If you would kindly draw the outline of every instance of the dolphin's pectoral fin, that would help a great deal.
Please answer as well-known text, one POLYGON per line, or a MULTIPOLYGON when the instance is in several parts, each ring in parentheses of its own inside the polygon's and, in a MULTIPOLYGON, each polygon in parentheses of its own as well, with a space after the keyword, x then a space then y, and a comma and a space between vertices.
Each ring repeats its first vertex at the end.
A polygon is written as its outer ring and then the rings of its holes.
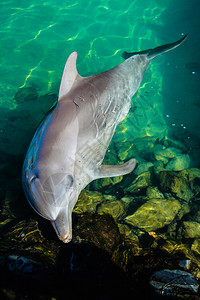
POLYGON ((133 171, 136 165, 136 160, 134 159, 130 159, 129 161, 123 164, 119 165, 101 165, 98 169, 95 179, 102 178, 119 176, 127 174, 133 171))

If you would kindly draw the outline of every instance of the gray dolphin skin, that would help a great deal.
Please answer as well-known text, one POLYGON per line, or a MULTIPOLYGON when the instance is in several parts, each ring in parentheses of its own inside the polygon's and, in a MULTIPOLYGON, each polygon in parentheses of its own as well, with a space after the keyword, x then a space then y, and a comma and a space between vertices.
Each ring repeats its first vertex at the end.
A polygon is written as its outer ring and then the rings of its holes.
POLYGON ((96 179, 124 175, 130 173, 136 167, 136 159, 131 159, 122 165, 102 165, 106 151, 117 126, 128 114, 131 104, 131 100, 142 82, 143 76, 153 58, 178 46, 187 38, 185 36, 177 42, 144 51, 130 53, 124 52, 123 56, 126 60, 112 69, 99 74, 87 77, 83 77, 78 74, 76 66, 77 52, 72 52, 66 63, 61 82, 58 101, 38 127, 31 142, 24 161, 22 176, 23 187, 28 201, 38 214, 51 221, 59 239, 66 243, 72 240, 72 212, 81 191, 92 181, 96 179))

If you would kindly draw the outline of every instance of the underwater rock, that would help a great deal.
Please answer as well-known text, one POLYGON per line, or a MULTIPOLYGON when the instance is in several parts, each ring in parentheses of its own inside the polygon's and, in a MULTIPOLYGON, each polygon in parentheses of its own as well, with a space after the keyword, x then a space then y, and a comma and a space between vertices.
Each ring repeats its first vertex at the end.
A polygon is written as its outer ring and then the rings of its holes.
POLYGON ((138 176, 137 177, 129 186, 124 189, 125 192, 128 192, 133 194, 140 193, 141 190, 145 189, 149 186, 152 185, 152 179, 151 181, 152 174, 148 171, 143 173, 138 176))
POLYGON ((129 240, 134 241, 139 244, 139 240, 137 235, 133 233, 133 232, 128 225, 124 224, 120 224, 119 222, 118 226, 120 233, 125 236, 125 238, 129 240))
POLYGON ((195 239, 191 246, 191 250, 195 252, 196 252, 197 255, 200 255, 200 239, 195 239))
POLYGON ((38 99, 38 94, 36 89, 31 87, 23 87, 25 88, 20 88, 15 95, 14 100, 16 100, 17 103, 23 103, 25 101, 34 101, 38 99))
POLYGON ((181 173, 177 173, 170 171, 162 171, 159 173, 160 187, 161 191, 164 192, 168 192, 172 193, 176 197, 182 199, 186 201, 189 201, 193 196, 194 195, 190 188, 188 184, 188 182, 185 178, 181 176, 181 173))
POLYGON ((149 186, 146 191, 146 195, 149 199, 158 198, 164 198, 164 195, 159 191, 158 187, 154 186, 149 186))
POLYGON ((177 157, 176 156, 181 154, 181 150, 176 148, 172 147, 167 148, 163 146, 161 146, 157 148, 155 147, 154 151, 154 155, 156 160, 162 160, 163 158, 167 158, 167 162, 169 158, 170 159, 177 157))
POLYGON ((200 238, 200 223, 192 221, 184 221, 183 223, 183 227, 184 237, 187 238, 200 238))
POLYGON ((120 200, 124 202, 127 207, 131 204, 134 199, 133 197, 126 196, 120 199, 120 200))
POLYGON ((163 140, 163 145, 167 148, 171 148, 171 147, 176 149, 181 150, 182 153, 187 151, 187 147, 182 143, 181 142, 170 138, 166 136, 165 136, 163 140))
POLYGON ((133 157, 135 158, 134 146, 133 142, 128 141, 124 141, 126 142, 120 143, 117 144, 118 154, 119 159, 122 161, 130 159, 133 157))
POLYGON ((37 262, 25 257, 16 255, 10 255, 6 258, 5 258, 2 256, 0 256, 0 264, 1 268, 5 266, 4 265, 8 268, 10 272, 15 273, 21 272, 24 273, 33 273, 42 271, 46 269, 46 267, 40 263, 37 262))
POLYGON ((191 265, 191 260, 189 259, 183 259, 185 260, 180 260, 179 262, 179 266, 184 269, 186 270, 190 270, 189 269, 191 265))
POLYGON ((181 209, 181 205, 178 200, 169 200, 161 198, 157 198, 155 199, 151 199, 149 200, 138 208, 135 213, 126 217, 125 220, 126 223, 138 228, 148 232, 154 231, 167 225, 171 223, 180 210, 181 209))
POLYGON ((157 175, 159 175, 160 172, 165 170, 164 163, 160 160, 156 161, 154 163, 154 173, 157 175))
POLYGON ((134 139, 134 147, 135 151, 139 154, 140 158, 144 159, 148 161, 150 161, 151 157, 152 149, 154 148, 155 144, 156 138, 152 137, 142 137, 144 138, 140 138, 134 139))
POLYGON ((175 157, 166 165, 166 169, 169 170, 175 171, 179 171, 189 168, 190 164, 190 158, 188 154, 182 154, 184 155, 179 155, 175 157))
POLYGON ((165 148, 163 145, 159 144, 154 147, 152 153, 153 151, 154 159, 158 161, 162 161, 164 165, 165 164, 168 163, 168 158, 164 155, 163 155, 164 153, 162 152, 166 149, 165 148))
POLYGON ((38 225, 38 222, 32 219, 28 220, 24 220, 18 221, 16 220, 17 223, 12 226, 12 230, 9 230, 6 234, 6 239, 13 242, 16 242, 22 245, 23 244, 29 245, 33 243, 40 243, 44 242, 45 238, 44 238, 38 225))
POLYGON ((113 254, 113 251, 120 245, 121 241, 121 235, 120 235, 118 227, 113 218, 113 217, 107 214, 91 214, 85 213, 87 214, 81 215, 79 216, 78 221, 75 225, 75 230, 78 236, 82 239, 86 241, 88 241, 96 245, 98 248, 103 249, 109 253, 109 254, 113 254))
POLYGON ((200 169, 196 168, 189 168, 191 169, 183 170, 180 173, 185 179, 189 181, 189 183, 191 190, 195 193, 193 194, 198 195, 200 192, 200 169))
POLYGON ((138 163, 135 170, 134 169, 134 174, 138 176, 139 175, 145 172, 151 171, 151 168, 152 170, 154 166, 152 162, 141 162, 139 163, 138 163))
POLYGON ((178 270, 171 270, 165 269, 163 270, 154 272, 150 280, 150 285, 154 288, 156 292, 164 296, 177 296, 183 294, 187 292, 192 293, 197 293, 198 291, 199 285, 197 280, 189 273, 184 271, 178 270))
POLYGON ((189 213, 190 213, 191 207, 187 202, 183 201, 181 203, 182 208, 181 206, 181 208, 177 215, 177 216, 179 219, 180 220, 181 220, 183 216, 189 213))
POLYGON ((98 208, 97 211, 99 214, 109 214, 117 221, 121 220, 126 216, 126 212, 127 212, 126 206, 122 201, 114 199, 115 200, 108 200, 102 203, 101 204, 98 208))
POLYGON ((99 179, 96 180, 91 183, 90 182, 90 186, 93 188, 91 189, 97 190, 101 190, 101 189, 106 187, 110 187, 121 182, 123 178, 123 176, 117 176, 115 177, 110 178, 112 177, 110 177, 99 179))
POLYGON ((74 213, 81 214, 87 212, 93 213, 96 212, 96 207, 105 200, 103 195, 99 192, 83 190, 80 194, 77 202, 73 211, 74 213))

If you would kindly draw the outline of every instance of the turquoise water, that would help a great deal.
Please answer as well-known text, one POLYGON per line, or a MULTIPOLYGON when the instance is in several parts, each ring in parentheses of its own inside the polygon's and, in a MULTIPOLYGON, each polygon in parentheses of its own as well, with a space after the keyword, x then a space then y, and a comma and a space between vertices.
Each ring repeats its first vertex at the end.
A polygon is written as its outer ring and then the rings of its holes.
MULTIPOLYGON (((135 245, 139 241, 137 256, 142 250, 146 251, 150 243, 150 251, 167 249, 168 253, 172 254, 180 249, 181 257, 186 254, 195 265, 196 276, 200 278, 200 227, 199 206, 200 184, 200 134, 199 118, 200 114, 200 98, 199 93, 200 59, 199 51, 200 39, 200 8, 198 0, 139 0, 65 1, 57 0, 39 1, 25 0, 21 1, 7 0, 0 2, 0 196, 0 211, 1 215, 0 228, 6 246, 0 249, 0 254, 8 248, 8 253, 19 251, 20 244, 29 258, 35 258, 42 253, 38 261, 47 261, 45 255, 53 261, 57 269, 57 246, 65 253, 63 249, 73 249, 74 245, 62 248, 49 229, 41 230, 42 218, 35 217, 34 213, 23 211, 25 199, 21 189, 21 168, 28 146, 37 126, 51 107, 56 102, 63 70, 66 60, 72 51, 78 51, 77 69, 81 76, 86 76, 107 70, 123 62, 121 55, 123 51, 130 52, 144 50, 175 41, 188 33, 188 38, 180 47, 153 60, 145 75, 140 88, 132 100, 132 106, 127 117, 117 128, 105 159, 108 164, 119 164, 133 157, 137 159, 138 167, 130 176, 95 181, 87 188, 74 212, 80 218, 81 214, 93 210, 100 215, 102 211, 112 215, 119 232, 135 245), (14 203, 15 212, 10 208, 10 204, 14 203), (17 240, 11 235, 16 232, 17 240)), ((123 259, 127 262, 131 251, 127 247, 123 259)))
MULTIPOLYGON (((164 136, 168 133, 184 142, 190 150, 195 165, 199 164, 197 152, 199 136, 199 97, 198 93, 199 65, 199 55, 194 44, 199 42, 198 28, 198 9, 195 9, 195 2, 179 1, 174 4, 171 0, 159 1, 140 1, 64 1, 38 1, 4 1, 0 3, 1 16, 0 21, 0 55, 1 59, 0 78, 0 104, 3 109, 1 116, 2 129, 1 134, 1 141, 2 151, 6 148, 8 152, 13 154, 13 143, 7 139, 12 129, 2 121, 5 115, 11 114, 10 110, 21 113, 21 110, 37 114, 39 109, 38 104, 26 105, 20 107, 14 98, 19 89, 30 87, 36 89, 39 95, 50 93, 58 94, 59 85, 64 65, 69 54, 74 50, 78 52, 78 60, 77 65, 79 73, 83 76, 100 72, 108 69, 122 62, 121 54, 124 50, 131 51, 143 50, 176 40, 183 34, 189 33, 188 41, 177 50, 155 59, 146 74, 141 88, 135 98, 138 109, 134 114, 129 113, 134 122, 130 124, 138 124, 134 132, 134 137, 146 136, 164 136), (137 116, 143 114, 148 111, 149 103, 155 109, 158 116, 157 124, 153 121, 151 116, 147 116, 145 123, 140 125, 137 116), (152 127, 148 130, 146 124, 152 122, 152 127), (140 99, 144 99, 141 105, 140 99)), ((15 153, 21 155, 25 145, 18 146, 21 141, 21 136, 15 153)), ((19 132, 18 127, 22 125, 16 122, 10 125, 19 132)), ((32 130, 39 121, 39 114, 38 119, 33 122, 34 126, 29 125, 32 130)), ((127 130, 126 139, 132 138, 127 130)), ((126 128, 131 126, 125 125, 126 128)))

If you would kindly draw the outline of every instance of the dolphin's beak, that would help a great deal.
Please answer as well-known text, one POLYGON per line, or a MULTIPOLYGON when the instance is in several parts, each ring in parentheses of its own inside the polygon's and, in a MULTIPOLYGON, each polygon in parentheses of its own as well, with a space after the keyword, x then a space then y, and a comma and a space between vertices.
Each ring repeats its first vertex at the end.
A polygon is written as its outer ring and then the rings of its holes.
POLYGON ((65 243, 69 243, 72 239, 72 220, 71 216, 72 212, 70 211, 68 207, 65 207, 61 209, 56 219, 57 220, 52 220, 51 222, 54 228, 59 239, 65 243))

